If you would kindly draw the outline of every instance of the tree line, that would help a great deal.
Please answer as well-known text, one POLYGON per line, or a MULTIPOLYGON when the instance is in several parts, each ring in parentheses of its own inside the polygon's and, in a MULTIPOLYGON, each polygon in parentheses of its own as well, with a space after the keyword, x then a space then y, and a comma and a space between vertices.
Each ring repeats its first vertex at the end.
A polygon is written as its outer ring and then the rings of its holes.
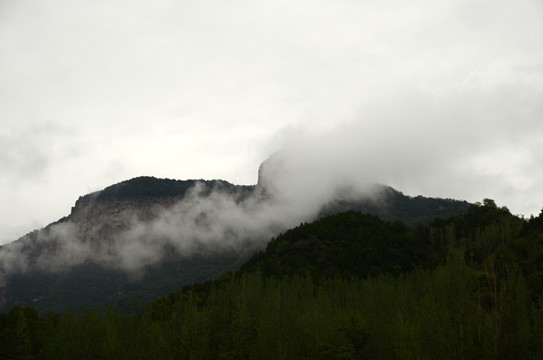
POLYGON ((466 214, 413 227, 383 221, 373 216, 350 212, 323 218, 310 224, 303 224, 273 239, 266 250, 256 255, 236 273, 226 273, 219 279, 189 286, 147 304, 143 311, 123 312, 113 306, 103 309, 81 309, 62 314, 38 312, 32 308, 15 306, 7 314, 0 314, 0 358, 13 359, 148 359, 432 359, 439 358, 462 359, 543 358, 543 306, 541 285, 543 250, 543 212, 538 218, 524 219, 511 215, 507 208, 498 208, 492 200, 486 200, 481 204, 472 205, 466 214))

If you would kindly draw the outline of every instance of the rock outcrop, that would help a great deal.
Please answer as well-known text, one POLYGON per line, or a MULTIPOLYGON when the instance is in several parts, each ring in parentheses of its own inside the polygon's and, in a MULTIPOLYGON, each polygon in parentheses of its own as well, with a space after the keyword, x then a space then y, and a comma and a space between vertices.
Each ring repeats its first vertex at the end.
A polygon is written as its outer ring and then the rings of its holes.
POLYGON ((121 250, 120 241, 131 241, 124 234, 138 225, 143 226, 151 223, 185 198, 187 194, 198 186, 198 196, 208 196, 215 191, 224 193, 241 200, 253 192, 254 186, 237 186, 221 180, 206 181, 202 180, 181 180, 159 179, 152 177, 139 177, 110 186, 101 191, 81 196, 72 208, 70 214, 40 230, 33 231, 14 242, 0 247, 0 274, 5 274, 35 270, 54 270, 67 266, 79 265, 86 262, 99 263, 111 263, 116 261, 121 250))
POLYGON ((235 270, 258 247, 264 246, 270 237, 302 221, 310 221, 315 217, 351 210, 374 213, 386 220, 401 220, 409 224, 431 220, 436 216, 448 217, 464 212, 469 204, 461 201, 406 196, 391 188, 379 185, 374 188, 380 196, 362 198, 349 188, 332 189, 317 202, 313 196, 323 189, 312 189, 311 179, 301 178, 294 187, 288 180, 289 174, 299 174, 297 169, 283 167, 281 156, 277 155, 260 166, 258 184, 251 186, 241 186, 218 180, 176 180, 141 177, 125 181, 79 198, 68 216, 42 229, 31 232, 18 240, 0 247, 0 312, 14 304, 30 304, 44 310, 49 309, 62 311, 73 306, 101 306, 113 303, 119 304, 130 298, 137 298, 143 301, 164 295, 184 285, 213 278, 228 270, 235 270), (311 211, 292 211, 301 205, 310 205, 311 211))

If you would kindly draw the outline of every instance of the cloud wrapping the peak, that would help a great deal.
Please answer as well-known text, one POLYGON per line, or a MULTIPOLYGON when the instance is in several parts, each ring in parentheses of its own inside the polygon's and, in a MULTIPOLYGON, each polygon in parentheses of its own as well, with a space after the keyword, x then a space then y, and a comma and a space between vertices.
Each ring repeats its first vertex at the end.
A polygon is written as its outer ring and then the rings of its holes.
POLYGON ((111 200, 100 200, 92 195, 77 204, 75 212, 67 219, 31 234, 18 241, 0 248, 0 276, 36 270, 52 272, 66 271, 75 266, 90 262, 140 275, 145 267, 165 259, 233 253, 249 255, 258 249, 262 249, 272 237, 303 222, 314 220, 325 204, 333 200, 339 192, 347 190, 351 200, 365 198, 378 201, 379 192, 368 192, 369 187, 348 188, 313 187, 314 182, 305 183, 305 190, 299 187, 305 179, 301 179, 284 167, 279 153, 262 165, 259 185, 250 190, 237 188, 234 192, 198 181, 182 198, 170 205, 170 200, 162 201, 158 198, 111 200))

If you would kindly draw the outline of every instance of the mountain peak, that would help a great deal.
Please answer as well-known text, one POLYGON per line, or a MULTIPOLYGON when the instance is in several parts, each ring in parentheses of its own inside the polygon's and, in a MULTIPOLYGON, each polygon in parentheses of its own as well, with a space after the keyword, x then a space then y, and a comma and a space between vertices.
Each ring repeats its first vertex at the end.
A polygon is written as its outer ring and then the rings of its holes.
MULTIPOLYGON (((224 180, 175 180, 144 176, 133 178, 80 197, 68 216, 38 231, 0 248, 0 287, 12 278, 27 279, 47 273, 51 282, 87 265, 99 268, 106 278, 128 273, 145 273, 150 266, 160 267, 166 264, 176 264, 161 276, 176 286, 186 285, 176 280, 180 276, 179 264, 198 257, 204 259, 214 256, 223 260, 212 266, 207 263, 202 280, 222 271, 236 266, 241 258, 258 248, 262 248, 271 237, 301 222, 310 221, 321 216, 348 210, 355 210, 375 214, 386 220, 401 220, 411 224, 432 220, 435 216, 448 217, 467 210, 467 202, 408 197, 391 188, 380 185, 358 187, 354 186, 329 187, 315 186, 315 178, 292 166, 283 167, 284 156, 279 155, 261 164, 257 186, 234 185, 224 180)), ((10 301, 29 301, 10 287, 10 301)))

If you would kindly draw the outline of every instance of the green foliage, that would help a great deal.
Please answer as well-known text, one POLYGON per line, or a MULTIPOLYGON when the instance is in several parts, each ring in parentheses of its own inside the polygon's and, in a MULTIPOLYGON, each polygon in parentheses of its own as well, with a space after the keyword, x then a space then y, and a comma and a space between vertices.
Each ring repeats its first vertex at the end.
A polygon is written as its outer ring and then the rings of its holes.
MULTIPOLYGON (((172 255, 160 263, 145 267, 139 276, 128 275, 114 269, 107 269, 94 264, 70 267, 69 271, 51 273, 39 270, 10 274, 7 283, 2 290, 2 300, 0 304, 0 311, 6 311, 15 304, 35 306, 40 312, 48 310, 62 312, 79 307, 94 308, 115 305, 124 310, 132 309, 159 296, 163 296, 185 285, 218 277, 223 272, 237 269, 252 253, 236 254, 224 252, 215 256, 203 257, 193 256, 188 258, 172 255)), ((291 271, 303 273, 309 271, 322 277, 330 276, 338 271, 336 264, 341 263, 343 274, 352 275, 350 271, 356 269, 356 274, 375 274, 385 271, 398 274, 428 261, 428 253, 417 255, 427 258, 411 261, 411 249, 421 249, 420 244, 410 244, 418 239, 404 231, 402 240, 392 233, 396 230, 385 228, 380 230, 380 236, 391 238, 394 245, 390 247, 379 239, 364 238, 354 245, 349 243, 348 234, 341 234, 342 229, 334 230, 336 238, 342 238, 342 247, 337 247, 333 242, 320 247, 322 235, 317 234, 305 244, 296 244, 299 250, 288 250, 295 254, 307 249, 319 258, 308 262, 303 260, 291 271), (299 270, 310 263, 318 265, 315 270, 299 270), (326 265, 329 249, 337 249, 326 265), (366 260, 360 261, 358 254, 371 260, 373 264, 366 260), (377 250, 381 258, 372 257, 377 250), (405 253, 402 247, 408 248, 405 253)), ((138 177, 109 187, 100 192, 86 196, 99 201, 121 201, 127 199, 170 197, 181 199, 197 182, 201 184, 199 196, 207 196, 215 189, 240 201, 254 192, 256 186, 239 186, 218 180, 209 181, 197 180, 180 181, 147 177, 138 177)), ((460 213, 466 210, 468 203, 444 199, 410 198, 388 187, 382 203, 374 203, 369 207, 360 202, 342 204, 353 209, 365 209, 389 220, 420 221, 460 213)), ((39 239, 41 234, 47 235, 52 227, 48 226, 40 231, 35 231, 17 242, 31 265, 45 253, 54 256, 55 247, 39 239)), ((398 223, 400 232, 407 229, 398 223)), ((69 221, 69 216, 57 222, 69 221)), ((351 229, 353 235, 357 236, 356 229, 351 229)))
POLYGON ((96 194, 96 200, 110 200, 137 199, 149 197, 183 197, 188 190, 192 188, 198 183, 203 184, 202 195, 208 195, 211 191, 216 189, 224 191, 228 193, 238 193, 247 194, 254 190, 254 186, 237 186, 222 180, 183 180, 161 179, 143 176, 127 180, 122 182, 108 187, 96 194))
POLYGON ((527 222, 511 215, 507 209, 497 207, 491 200, 474 206, 467 213, 448 220, 438 220, 412 229, 400 223, 387 223, 373 216, 350 212, 324 218, 288 231, 271 241, 266 251, 255 255, 240 272, 225 274, 217 280, 186 287, 147 304, 142 312, 124 313, 112 307, 102 310, 83 310, 58 315, 50 313, 39 316, 32 308, 15 307, 7 314, 0 315, 0 358, 43 359, 400 359, 538 359, 543 357, 543 305, 537 285, 532 284, 530 276, 539 271, 543 235, 537 218, 527 222))
POLYGON ((42 347, 42 331, 41 320, 36 310, 31 307, 25 307, 15 306, 6 314, 0 314, 0 359, 31 359, 37 357, 42 347))
POLYGON ((375 216, 351 211, 323 218, 310 224, 306 224, 290 230, 270 241, 265 252, 257 254, 241 268, 242 272, 258 269, 266 276, 278 276, 309 273, 318 278, 327 278, 333 276, 367 276, 388 273, 396 275, 418 267, 427 267, 431 260, 430 247, 416 236, 413 230, 398 222, 386 223, 375 216))
MULTIPOLYGON (((319 285, 309 275, 264 279, 260 273, 231 276, 219 283, 211 285, 205 303, 194 293, 186 292, 181 296, 150 303, 141 315, 126 315, 113 308, 66 313, 59 318, 41 317, 38 326, 44 329, 39 358, 70 359, 141 359, 145 358, 164 359, 328 359, 432 359, 527 358, 539 356, 540 320, 535 319, 527 306, 526 287, 521 275, 512 271, 507 278, 498 280, 498 288, 479 286, 477 272, 466 264, 461 249, 452 252, 447 263, 432 270, 416 270, 397 277, 383 275, 366 279, 330 279, 319 285), (484 305, 481 293, 486 293, 492 300, 484 305)), ((23 347, 28 348, 28 342, 20 341, 23 347)))
POLYGON ((465 213, 469 209, 469 204, 465 201, 461 201, 450 199, 431 198, 420 196, 413 197, 405 195, 401 192, 389 187, 384 187, 375 191, 380 194, 378 200, 374 200, 368 199, 355 201, 347 199, 335 200, 325 206, 321 212, 322 216, 332 215, 341 212, 352 210, 364 213, 371 213, 386 221, 401 221, 406 224, 413 226, 430 222, 436 217, 445 219, 465 213))
POLYGON ((157 264, 146 266, 140 274, 128 274, 124 271, 107 268, 94 264, 86 264, 72 267, 70 271, 54 273, 50 273, 38 271, 12 275, 11 280, 5 287, 8 296, 4 299, 6 305, 19 303, 26 304, 32 304, 38 311, 47 311, 64 312, 79 308, 105 308, 109 305, 114 305, 125 311, 142 306, 147 302, 176 290, 186 285, 216 278, 223 272, 244 261, 249 255, 232 252, 225 252, 216 255, 185 257, 178 256, 169 258, 157 264))

